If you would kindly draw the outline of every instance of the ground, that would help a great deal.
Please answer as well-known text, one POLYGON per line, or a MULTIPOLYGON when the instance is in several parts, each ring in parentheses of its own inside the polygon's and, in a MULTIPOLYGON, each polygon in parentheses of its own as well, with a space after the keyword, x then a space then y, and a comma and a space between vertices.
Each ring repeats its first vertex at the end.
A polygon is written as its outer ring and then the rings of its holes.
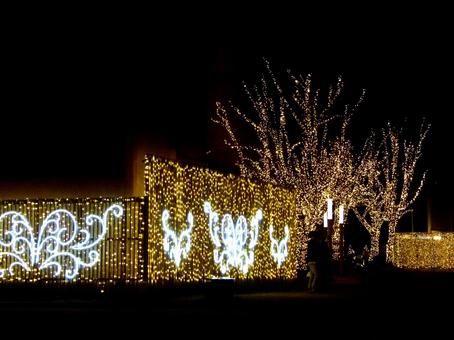
POLYGON ((444 334, 454 320, 452 311, 454 280, 454 273, 427 273, 407 272, 390 269, 383 271, 377 271, 345 276, 336 276, 331 286, 322 292, 311 293, 306 290, 304 281, 285 283, 263 284, 253 287, 237 287, 233 290, 216 287, 190 287, 175 289, 113 288, 103 290, 65 290, 3 287, 0 296, 0 318, 5 332, 38 334, 50 332, 63 336, 67 334, 81 336, 145 334, 147 339, 159 334, 168 337, 194 335, 213 338, 220 336, 237 337, 265 335, 272 337, 299 334, 301 338, 310 334, 324 338, 331 335, 358 338, 381 335, 392 338, 400 334, 405 336, 426 334, 433 336, 444 334))

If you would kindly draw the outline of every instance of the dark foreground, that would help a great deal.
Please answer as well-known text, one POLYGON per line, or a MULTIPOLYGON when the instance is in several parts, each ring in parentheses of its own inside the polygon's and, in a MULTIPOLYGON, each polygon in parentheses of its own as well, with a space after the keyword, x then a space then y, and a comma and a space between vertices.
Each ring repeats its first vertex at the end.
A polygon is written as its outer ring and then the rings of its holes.
POLYGON ((10 332, 17 335, 30 334, 52 334, 58 337, 74 336, 90 338, 96 336, 136 336, 149 339, 190 335, 200 338, 237 337, 260 335, 279 338, 293 333, 295 338, 338 336, 353 338, 363 338, 382 336, 393 338, 398 335, 438 336, 447 332, 454 323, 454 273, 421 273, 388 270, 371 272, 361 275, 338 276, 326 290, 318 293, 308 293, 303 282, 263 284, 252 287, 236 286, 231 290, 227 287, 211 285, 195 287, 165 288, 141 288, 109 287, 102 292, 99 288, 69 288, 61 289, 0 286, 0 327, 3 333, 10 332))

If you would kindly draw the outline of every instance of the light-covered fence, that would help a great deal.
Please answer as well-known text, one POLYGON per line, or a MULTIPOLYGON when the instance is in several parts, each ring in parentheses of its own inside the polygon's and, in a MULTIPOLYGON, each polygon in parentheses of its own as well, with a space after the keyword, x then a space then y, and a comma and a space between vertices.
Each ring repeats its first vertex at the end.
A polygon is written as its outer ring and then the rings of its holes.
POLYGON ((207 279, 225 277, 240 279, 291 279, 297 276, 297 246, 302 242, 298 238, 296 222, 296 200, 295 191, 253 181, 236 176, 223 174, 206 168, 178 163, 149 155, 146 159, 145 179, 146 195, 142 198, 107 198, 61 199, 0 201, 0 282, 9 282, 100 283, 120 281, 130 283, 202 282, 207 279))
POLYGON ((200 281, 214 277, 232 277, 238 279, 258 279, 295 278, 297 265, 296 250, 298 242, 296 223, 296 197, 294 191, 266 184, 253 182, 245 178, 224 174, 202 167, 187 165, 166 160, 150 155, 146 160, 145 167, 146 195, 149 199, 149 251, 148 260, 149 278, 150 282, 171 281, 200 281))
POLYGON ((431 270, 454 271, 454 233, 444 232, 433 232, 431 233, 396 233, 396 237, 393 263, 396 267, 415 270, 431 270))
POLYGON ((119 280, 130 282, 143 281, 146 277, 143 270, 146 253, 143 242, 146 224, 146 200, 142 198, 98 198, 94 199, 57 199, 0 201, 0 281, 27 282, 111 282, 119 280))

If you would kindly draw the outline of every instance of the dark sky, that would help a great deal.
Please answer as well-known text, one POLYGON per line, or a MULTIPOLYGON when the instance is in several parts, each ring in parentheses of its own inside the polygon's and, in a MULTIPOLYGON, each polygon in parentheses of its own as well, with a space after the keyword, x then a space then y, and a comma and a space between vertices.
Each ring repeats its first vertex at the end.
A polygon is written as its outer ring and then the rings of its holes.
POLYGON ((407 117, 409 130, 425 116, 433 125, 426 147, 423 166, 429 169, 428 187, 434 197, 443 197, 449 201, 444 209, 451 211, 453 183, 449 164, 454 144, 452 134, 453 54, 450 22, 441 13, 412 15, 402 11, 386 17, 380 16, 369 21, 369 16, 348 24, 346 19, 324 24, 315 20, 288 20, 292 23, 252 20, 243 28, 216 22, 194 24, 189 20, 179 24, 109 25, 43 25, 12 27, 4 33, 0 73, 2 121, 0 139, 3 155, 0 167, 0 181, 34 178, 72 178, 121 177, 128 143, 136 136, 146 134, 164 136, 172 147, 186 151, 193 147, 203 153, 219 144, 212 141, 216 127, 210 121, 216 100, 226 101, 238 99, 242 81, 255 82, 263 68, 262 58, 266 57, 277 71, 290 68, 296 73, 311 73, 323 84, 335 81, 337 75, 342 74, 353 101, 363 87, 368 91, 366 102, 358 114, 354 132, 358 137, 370 126, 378 127, 388 119, 401 123, 407 117))

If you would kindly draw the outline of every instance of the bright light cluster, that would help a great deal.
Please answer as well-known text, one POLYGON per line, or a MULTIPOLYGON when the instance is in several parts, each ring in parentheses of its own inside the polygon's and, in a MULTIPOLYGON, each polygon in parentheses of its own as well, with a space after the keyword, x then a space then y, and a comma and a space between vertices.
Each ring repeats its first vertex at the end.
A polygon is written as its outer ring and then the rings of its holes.
POLYGON ((234 223, 232 216, 228 213, 223 216, 219 227, 219 215, 212 208, 210 202, 204 202, 204 212, 209 215, 209 227, 211 239, 214 244, 215 248, 213 252, 215 263, 219 265, 221 273, 225 274, 233 267, 241 270, 243 274, 247 274, 249 267, 254 263, 254 249, 257 243, 259 228, 259 224, 263 217, 261 209, 256 210, 255 216, 251 220, 251 231, 248 230, 248 223, 246 217, 242 215, 238 216, 236 223, 234 223), (249 243, 247 241, 250 234, 249 243))
MULTIPOLYGON (((209 278, 229 276, 238 279, 255 279, 296 278, 296 250, 297 244, 296 229, 296 197, 294 191, 267 184, 260 183, 232 175, 227 175, 205 168, 178 163, 153 156, 147 156, 145 164, 146 195, 149 199, 148 244, 148 256, 149 282, 175 281, 186 282, 202 281, 209 278), (182 234, 189 226, 187 212, 193 214, 192 227, 190 235, 190 248, 181 259, 179 266, 175 265, 175 261, 164 249, 172 249, 164 244, 170 229, 177 236, 182 234), (268 225, 288 225, 287 257, 283 261, 284 245, 280 242, 281 255, 280 268, 272 253, 272 240, 269 234, 268 225), (163 221, 167 221, 168 228, 164 227, 163 221), (168 212, 163 216, 164 209, 168 212)), ((280 240, 286 237, 284 228, 275 230, 275 238, 280 240)), ((180 250, 185 247, 180 243, 180 250)))
POLYGON ((454 233, 447 232, 443 233, 439 232, 431 233, 396 233, 393 264, 399 268, 423 270, 442 270, 450 271, 454 270, 454 233))
POLYGON ((415 202, 421 191, 425 180, 426 172, 422 173, 420 178, 415 178, 415 169, 422 155, 423 143, 431 126, 422 122, 419 133, 413 141, 405 138, 401 130, 392 127, 390 123, 383 129, 381 139, 376 140, 370 139, 367 145, 368 155, 362 169, 358 171, 361 190, 358 196, 360 204, 352 208, 356 216, 371 234, 371 258, 379 253, 379 236, 382 225, 386 222, 389 228, 389 239, 386 250, 388 260, 393 261, 396 226, 401 218, 410 211, 410 206, 415 202))
POLYGON ((167 253, 170 259, 173 260, 176 266, 179 267, 182 258, 187 258, 191 247, 191 234, 193 226, 193 216, 190 211, 187 216, 187 222, 188 228, 181 232, 180 236, 178 238, 175 231, 171 229, 168 223, 169 217, 169 211, 165 209, 162 214, 162 224, 164 232, 164 249, 167 253))
MULTIPOLYGON (((381 225, 387 219, 389 223, 389 242, 388 253, 392 254, 395 228, 399 220, 418 196, 424 182, 424 174, 419 178, 415 178, 415 168, 422 153, 422 144, 430 127, 423 123, 414 141, 406 140, 400 130, 392 128, 390 124, 384 129, 381 138, 377 138, 372 130, 362 148, 355 149, 349 135, 353 115, 363 101, 364 93, 360 94, 357 102, 352 104, 342 104, 344 82, 340 79, 326 91, 314 88, 311 76, 295 75, 288 71, 288 77, 276 78, 267 62, 266 71, 255 86, 244 86, 251 105, 240 108, 231 103, 224 105, 218 103, 214 121, 224 128, 228 137, 226 144, 236 153, 241 176, 296 189, 298 214, 301 218, 297 235, 299 267, 304 267, 304 262, 308 233, 322 223, 328 228, 328 221, 332 219, 333 203, 344 208, 346 217, 351 209, 370 233, 372 238, 371 256, 378 254, 378 236, 381 225), (326 211, 326 199, 330 205, 326 211), (248 131, 247 137, 243 131, 248 131)), ((333 224, 332 243, 334 256, 338 256, 341 245, 341 224, 336 218, 333 224)))
POLYGON ((279 240, 274 239, 273 235, 274 229, 275 228, 271 225, 270 224, 269 233, 271 241, 271 248, 270 250, 274 260, 277 264, 279 268, 280 268, 282 264, 285 260, 288 255, 288 247, 289 233, 289 229, 287 225, 286 225, 284 229, 285 231, 285 237, 279 241, 279 240))
MULTIPOLYGON (((0 221, 6 241, 0 240, 0 246, 4 250, 0 253, 0 257, 10 257, 14 260, 8 266, 9 275, 14 276, 14 268, 17 266, 29 272, 35 264, 39 270, 51 267, 55 267, 54 276, 59 276, 64 265, 65 269, 64 275, 65 279, 72 279, 78 275, 81 268, 86 267, 91 267, 99 261, 99 252, 95 246, 105 238, 107 230, 107 217, 110 212, 117 218, 123 215, 123 208, 118 205, 113 205, 105 210, 102 217, 92 214, 85 217, 86 228, 81 228, 73 214, 65 209, 57 209, 48 214, 39 228, 38 236, 36 240, 32 226, 24 215, 15 211, 9 211, 0 215, 0 221)), ((3 278, 6 272, 5 268, 0 268, 0 278, 3 278)))
POLYGON ((45 282, 55 281, 64 282, 103 282, 120 279, 127 281, 142 281, 144 277, 144 263, 142 245, 144 219, 143 218, 143 200, 139 198, 135 199, 116 199, 100 198, 98 199, 72 199, 5 201, 0 202, 0 281, 33 282, 39 280, 45 282))

